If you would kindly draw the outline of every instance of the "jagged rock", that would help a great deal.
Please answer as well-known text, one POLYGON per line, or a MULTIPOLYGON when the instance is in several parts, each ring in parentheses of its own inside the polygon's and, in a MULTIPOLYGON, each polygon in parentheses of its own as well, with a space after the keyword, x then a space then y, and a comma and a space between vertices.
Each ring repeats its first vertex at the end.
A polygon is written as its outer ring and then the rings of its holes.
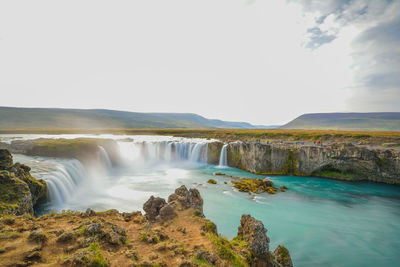
POLYGON ((60 235, 57 239, 57 242, 61 243, 65 243, 70 242, 76 240, 76 236, 74 232, 64 232, 64 233, 60 235))
POLYGON ((175 212, 173 207, 171 205, 167 204, 160 209, 159 214, 159 219, 162 221, 164 221, 172 219, 177 216, 176 212, 175 212))
POLYGON ((148 220, 152 222, 156 221, 156 219, 159 214, 161 209, 166 203, 165 199, 157 197, 151 196, 149 200, 145 202, 143 206, 143 210, 146 212, 145 217, 148 220))
POLYGON ((90 262, 89 259, 91 256, 91 254, 87 251, 82 251, 73 255, 67 259, 62 263, 62 265, 67 266, 90 266, 90 262))
POLYGON ((266 234, 267 231, 264 226, 262 222, 256 219, 249 215, 242 215, 239 228, 238 229, 238 236, 240 236, 248 243, 248 247, 251 253, 256 257, 262 258, 267 256, 269 249, 269 239, 266 234))
POLYGON ((125 229, 119 226, 115 225, 111 225, 110 228, 111 231, 107 232, 105 236, 106 236, 106 239, 110 244, 115 245, 120 245, 125 244, 127 238, 126 237, 126 233, 125 229))
MULTIPOLYGON (((124 228, 114 224, 110 223, 93 223, 88 226, 85 230, 85 234, 86 236, 90 236, 98 238, 99 240, 103 240, 107 242, 112 245, 120 245, 125 244, 126 240, 126 232, 124 228)), ((81 245, 86 246, 89 241, 90 240, 85 240, 81 245)))
POLYGON ((85 232, 89 235, 95 235, 101 233, 102 227, 103 226, 99 223, 95 223, 90 225, 86 228, 85 232))
POLYGON ((89 208, 88 208, 85 213, 86 215, 90 216, 94 216, 96 214, 95 211, 89 208))
POLYGON ((185 185, 182 185, 182 186, 176 189, 174 194, 171 194, 168 199, 168 203, 172 204, 173 205, 176 201, 180 203, 181 207, 184 209, 193 208, 198 211, 200 216, 204 216, 203 213, 203 200, 198 190, 193 188, 189 190, 187 189, 185 185))
POLYGON ((201 260, 203 260, 207 262, 212 266, 214 266, 218 264, 216 263, 220 260, 219 256, 213 253, 206 251, 199 251, 196 257, 201 260))
POLYGON ((41 180, 36 180, 29 172, 31 167, 18 163, 13 164, 12 156, 8 150, 0 149, 0 213, 7 214, 21 215, 25 213, 33 215, 33 206, 40 201, 44 201, 47 196, 47 186, 45 181, 41 180))
POLYGON ((168 199, 168 205, 165 200, 165 199, 157 197, 151 196, 147 202, 143 205, 143 209, 146 213, 144 217, 151 222, 169 220, 176 217, 176 213, 174 209, 179 207, 183 209, 194 208, 199 214, 197 215, 203 216, 203 200, 200 195, 199 191, 196 189, 192 189, 188 190, 183 184, 182 186, 176 189, 174 194, 171 194, 168 199))
POLYGON ((37 261, 41 259, 41 257, 42 257, 40 252, 38 251, 31 251, 27 253, 24 257, 24 261, 37 261))
POLYGON ((279 263, 283 266, 281 267, 293 267, 293 264, 289 252, 284 246, 278 245, 279 246, 275 249, 274 254, 277 261, 279 263))
POLYGON ((42 229, 37 229, 39 230, 32 231, 28 237, 29 240, 34 242, 41 243, 45 243, 47 240, 48 239, 46 234, 45 233, 42 229))
POLYGON ((5 169, 11 167, 13 164, 13 158, 10 152, 6 149, 0 149, 0 170, 3 169, 5 169))
POLYGON ((96 241, 96 238, 94 237, 87 237, 89 238, 85 238, 80 244, 81 247, 87 247, 92 243, 96 241))
POLYGON ((262 179, 263 185, 266 187, 272 187, 273 184, 272 181, 267 178, 263 178, 265 179, 262 179))

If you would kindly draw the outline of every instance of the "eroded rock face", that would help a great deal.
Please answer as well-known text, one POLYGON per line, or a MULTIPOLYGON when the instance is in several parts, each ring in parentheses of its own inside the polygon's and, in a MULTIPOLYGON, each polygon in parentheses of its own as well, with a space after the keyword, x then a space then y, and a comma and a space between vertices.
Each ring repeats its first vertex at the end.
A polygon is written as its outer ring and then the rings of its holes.
POLYGON ((143 210, 145 211, 145 218, 150 221, 154 222, 159 214, 161 209, 166 203, 165 199, 157 197, 151 196, 150 199, 145 202, 143 206, 143 210))
POLYGON ((179 203, 183 209, 193 208, 198 211, 200 216, 203 216, 203 200, 198 190, 191 188, 189 191, 184 184, 182 186, 176 189, 174 194, 171 194, 168 199, 168 203, 172 205, 179 203))
POLYGON ((292 267, 292 262, 288 250, 282 246, 279 245, 277 249, 275 250, 275 254, 269 251, 269 243, 270 241, 266 234, 267 230, 264 226, 262 222, 256 219, 249 215, 242 215, 242 216, 238 230, 238 236, 247 242, 248 248, 251 255, 251 259, 249 263, 250 266, 259 267, 292 267))
POLYGON ((262 222, 256 219, 249 215, 242 215, 239 228, 238 226, 238 235, 242 237, 248 244, 249 249, 254 256, 263 258, 267 257, 269 249, 269 239, 266 234, 267 231, 264 226, 262 222))
POLYGON ((13 159, 11 154, 8 150, 4 149, 0 149, 0 170, 3 169, 5 169, 11 167, 13 164, 13 159))
POLYGON ((289 252, 284 246, 278 245, 274 252, 275 257, 278 263, 282 265, 284 267, 293 267, 293 265, 289 252))
POLYGON ((366 147, 356 146, 349 144, 333 144, 321 146, 314 146, 310 145, 296 146, 288 144, 265 144, 254 142, 246 143, 234 142, 229 144, 227 151, 229 166, 235 167, 258 174, 283 175, 291 174, 301 176, 316 176, 355 181, 360 180, 366 180, 394 184, 400 184, 400 152, 395 150, 373 149, 366 147))
POLYGON ((177 216, 176 210, 183 210, 191 208, 195 209, 198 216, 203 216, 203 200, 198 190, 196 189, 192 189, 188 190, 183 184, 182 186, 176 189, 175 192, 168 197, 168 203, 162 198, 151 196, 148 201, 147 200, 143 206, 143 210, 146 212, 145 217, 148 221, 153 222, 160 221, 164 221, 172 219, 177 216))
POLYGON ((30 167, 19 163, 13 164, 12 156, 8 150, 0 149, 0 213, 19 215, 26 213, 33 215, 33 206, 40 201, 44 201, 47 196, 47 186, 45 181, 36 179, 30 175, 30 167))

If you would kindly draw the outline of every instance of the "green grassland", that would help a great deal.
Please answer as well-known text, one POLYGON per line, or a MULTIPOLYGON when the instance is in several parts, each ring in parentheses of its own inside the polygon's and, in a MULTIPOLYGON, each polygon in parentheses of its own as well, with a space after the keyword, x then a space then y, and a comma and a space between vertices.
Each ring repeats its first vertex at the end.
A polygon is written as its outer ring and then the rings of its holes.
POLYGON ((218 139, 225 141, 245 140, 249 141, 254 140, 274 140, 297 141, 314 141, 318 140, 322 141, 347 142, 355 142, 358 144, 364 144, 379 145, 389 147, 395 147, 400 146, 400 131, 348 131, 326 130, 308 130, 264 129, 98 129, 94 130, 82 129, 16 129, 0 130, 0 134, 26 134, 30 133, 41 134, 72 134, 76 133, 85 134, 100 134, 105 133, 121 135, 125 134, 132 135, 163 135, 183 137, 202 138, 218 139))

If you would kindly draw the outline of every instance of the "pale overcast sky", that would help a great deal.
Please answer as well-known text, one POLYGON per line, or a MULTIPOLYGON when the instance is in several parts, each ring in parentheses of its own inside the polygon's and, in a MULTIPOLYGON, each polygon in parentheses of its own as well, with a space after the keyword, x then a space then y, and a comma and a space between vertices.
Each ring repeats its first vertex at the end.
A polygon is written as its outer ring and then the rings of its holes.
POLYGON ((0 0, 0 106, 84 108, 101 108, 145 112, 188 112, 200 114, 206 117, 268 125, 284 123, 304 113, 356 111, 400 111, 400 1, 343 1, 223 0, 156 0, 30 1, 0 0))

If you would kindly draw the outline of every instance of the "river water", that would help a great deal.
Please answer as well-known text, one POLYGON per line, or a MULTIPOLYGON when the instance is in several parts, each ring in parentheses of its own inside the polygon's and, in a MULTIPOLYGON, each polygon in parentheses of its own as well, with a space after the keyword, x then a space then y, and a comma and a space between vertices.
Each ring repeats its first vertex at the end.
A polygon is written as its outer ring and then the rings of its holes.
MULTIPOLYGON (((271 251, 279 244, 286 246, 290 252, 295 266, 398 266, 400 259, 400 187, 373 183, 360 182, 354 183, 307 177, 278 176, 270 177, 275 186, 287 186, 290 190, 272 195, 264 194, 254 195, 238 192, 232 188, 229 177, 212 175, 217 171, 236 176, 244 177, 263 178, 234 168, 206 165, 206 146, 210 140, 149 136, 132 136, 133 142, 118 142, 123 160, 119 166, 112 166, 104 151, 98 155, 98 163, 91 166, 84 166, 77 160, 14 155, 14 160, 30 165, 34 177, 45 179, 49 185, 51 201, 41 207, 41 212, 66 209, 83 210, 89 207, 98 210, 117 209, 121 211, 141 210, 143 203, 152 195, 166 197, 182 184, 199 189, 204 200, 204 212, 207 217, 216 223, 219 232, 231 238, 236 235, 241 215, 250 214, 264 223, 271 241, 270 247, 271 251), (206 183, 211 177, 217 181, 216 185, 206 183)), ((24 139, 36 138, 37 136, 18 136, 24 139)), ((119 139, 124 137, 109 136, 104 137, 119 139)), ((74 135, 65 138, 79 137, 74 135)))

